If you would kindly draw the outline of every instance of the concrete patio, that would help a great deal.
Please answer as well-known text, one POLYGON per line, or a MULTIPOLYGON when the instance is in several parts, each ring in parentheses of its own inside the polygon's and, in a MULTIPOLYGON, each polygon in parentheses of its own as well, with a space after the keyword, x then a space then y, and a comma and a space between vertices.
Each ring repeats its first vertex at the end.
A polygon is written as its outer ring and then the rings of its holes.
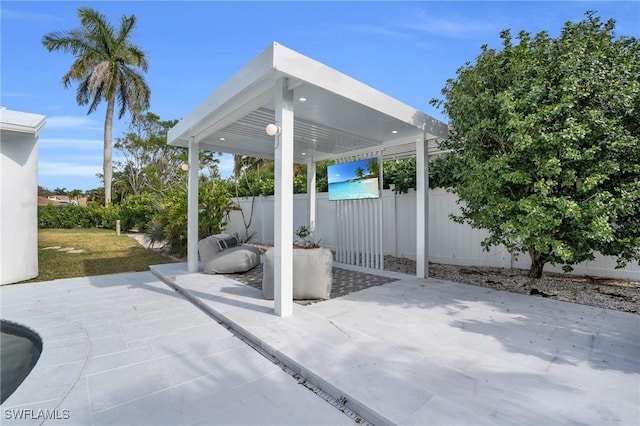
POLYGON ((412 276, 385 272, 400 280, 309 306, 294 305, 294 315, 288 318, 278 318, 273 313, 272 302, 263 299, 260 291, 227 278, 187 272, 185 263, 153 266, 152 271, 238 332, 374 424, 462 425, 477 424, 610 424, 637 425, 640 421, 640 316, 438 280, 423 280, 412 276))
POLYGON ((43 341, 43 352, 34 369, 16 391, 2 405, 1 424, 34 425, 46 424, 85 425, 272 424, 354 424, 353 420, 299 384, 288 374, 148 272, 141 272, 67 279, 40 283, 11 285, 0 288, 1 318, 25 324, 39 333, 43 341))
POLYGON ((355 421, 308 389, 316 387, 372 424, 608 424, 637 425, 640 420, 640 316, 460 284, 387 273, 399 280, 308 306, 294 305, 294 315, 283 319, 273 314, 273 301, 264 300, 259 290, 226 277, 187 272, 186 263, 152 266, 152 272, 122 274, 7 286, 0 289, 2 318, 22 322, 44 337, 44 355, 19 389, 3 405, 3 424, 42 424, 42 419, 27 421, 7 418, 7 409, 68 410, 69 420, 45 421, 69 424, 351 424, 355 421), (159 280, 159 276, 209 313, 204 313, 159 280), (269 354, 296 373, 271 361, 269 354), (243 337, 235 337, 228 327, 243 337), (253 343, 266 357, 251 347, 253 343), (226 323, 221 326, 212 316, 226 323))

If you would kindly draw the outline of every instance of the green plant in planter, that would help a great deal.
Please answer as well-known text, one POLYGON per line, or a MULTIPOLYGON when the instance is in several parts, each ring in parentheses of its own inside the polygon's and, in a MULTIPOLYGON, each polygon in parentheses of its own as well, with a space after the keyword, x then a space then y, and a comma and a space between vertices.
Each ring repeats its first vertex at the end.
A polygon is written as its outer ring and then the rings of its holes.
POLYGON ((301 245, 306 245, 306 239, 311 233, 310 229, 306 226, 302 225, 295 230, 295 234, 299 239, 299 243, 300 241, 301 245))

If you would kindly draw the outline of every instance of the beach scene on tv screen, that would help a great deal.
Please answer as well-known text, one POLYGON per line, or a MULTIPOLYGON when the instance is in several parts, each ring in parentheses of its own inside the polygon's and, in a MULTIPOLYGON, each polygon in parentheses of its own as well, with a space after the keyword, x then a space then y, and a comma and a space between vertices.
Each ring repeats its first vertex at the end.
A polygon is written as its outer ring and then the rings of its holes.
POLYGON ((328 166, 328 184, 329 200, 363 199, 379 197, 379 180, 378 182, 379 171, 377 159, 365 159, 356 161, 328 166))

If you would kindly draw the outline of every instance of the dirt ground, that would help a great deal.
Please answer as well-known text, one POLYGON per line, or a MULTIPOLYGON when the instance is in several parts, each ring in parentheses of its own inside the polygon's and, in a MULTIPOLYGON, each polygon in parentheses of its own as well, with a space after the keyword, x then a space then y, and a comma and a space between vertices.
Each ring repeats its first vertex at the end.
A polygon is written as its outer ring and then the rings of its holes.
MULTIPOLYGON (((629 280, 551 273, 543 273, 543 277, 539 279, 531 279, 527 277, 528 271, 519 269, 506 269, 486 267, 475 267, 438 264, 429 264, 429 274, 431 278, 458 282, 506 291, 530 295, 534 297, 546 297, 558 300, 632 313, 640 314, 640 280, 629 280)), ((385 269, 412 274, 415 273, 415 262, 409 259, 385 256, 385 269)))

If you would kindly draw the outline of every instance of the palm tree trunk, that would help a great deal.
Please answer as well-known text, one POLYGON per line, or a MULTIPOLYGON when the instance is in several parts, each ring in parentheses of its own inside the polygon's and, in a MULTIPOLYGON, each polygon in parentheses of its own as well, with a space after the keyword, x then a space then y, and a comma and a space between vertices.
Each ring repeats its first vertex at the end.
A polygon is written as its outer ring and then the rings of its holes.
POLYGON ((115 101, 115 94, 108 100, 104 130, 104 145, 103 166, 103 170, 105 193, 105 207, 111 203, 112 183, 112 134, 113 116, 115 101))

